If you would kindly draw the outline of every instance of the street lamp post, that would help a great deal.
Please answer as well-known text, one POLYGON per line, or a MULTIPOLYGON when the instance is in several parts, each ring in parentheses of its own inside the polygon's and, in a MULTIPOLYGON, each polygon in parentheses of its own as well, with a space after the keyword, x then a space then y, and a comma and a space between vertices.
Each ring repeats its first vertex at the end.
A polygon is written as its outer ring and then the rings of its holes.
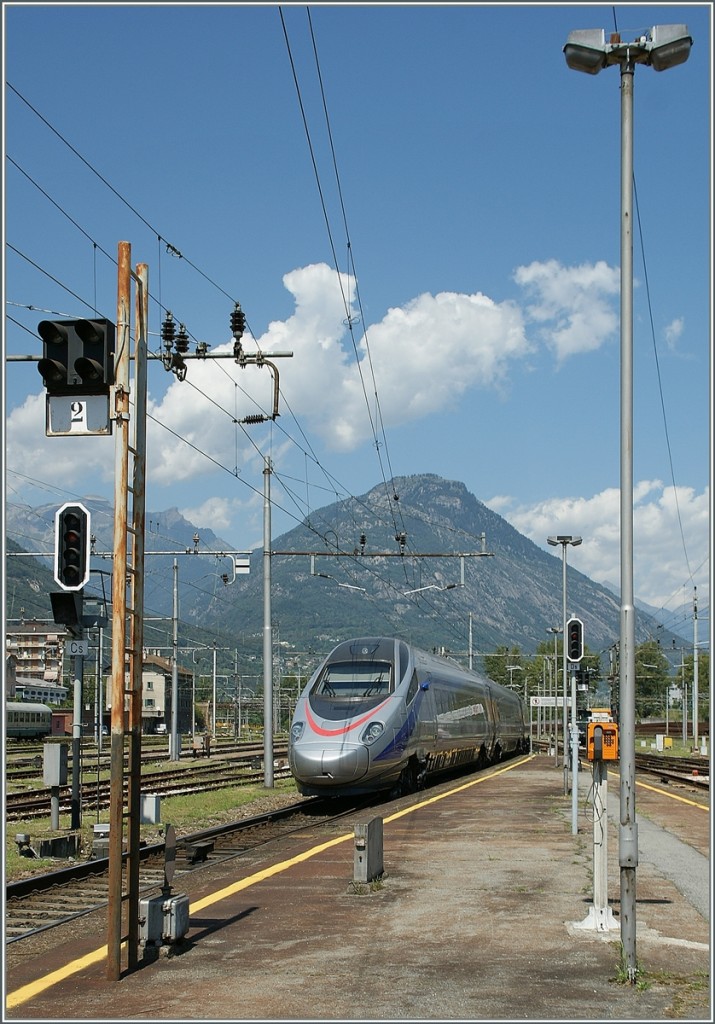
POLYGON ((564 638, 562 654, 563 694, 563 757, 564 795, 568 794, 568 755, 566 738, 568 730, 567 703, 567 646, 565 642, 567 615, 567 559, 566 550, 568 545, 577 546, 581 544, 583 539, 579 536, 565 535, 547 536, 548 543, 554 547, 561 543, 562 551, 562 631, 564 638))
POLYGON ((636 64, 649 64, 658 72, 686 62, 693 42, 684 24, 655 26, 630 43, 622 43, 619 33, 614 33, 606 44, 604 29, 571 31, 563 49, 568 67, 593 75, 609 65, 619 65, 621 78, 621 343, 620 530, 621 548, 620 681, 620 814, 619 855, 621 890, 621 939, 626 959, 629 980, 634 983, 637 975, 635 874, 638 858, 637 827, 635 813, 635 613, 633 587, 633 286, 633 83, 636 64))

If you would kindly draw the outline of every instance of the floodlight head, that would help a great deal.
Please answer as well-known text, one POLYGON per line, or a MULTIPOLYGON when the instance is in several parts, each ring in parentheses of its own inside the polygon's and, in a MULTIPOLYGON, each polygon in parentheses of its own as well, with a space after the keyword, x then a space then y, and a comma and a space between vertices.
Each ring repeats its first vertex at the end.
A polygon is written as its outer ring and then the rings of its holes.
POLYGON ((623 66, 639 63, 652 65, 658 72, 685 62, 688 58, 693 40, 684 24, 655 26, 631 42, 623 42, 619 33, 613 33, 607 43, 604 29, 576 30, 570 33, 563 49, 568 66, 572 69, 595 75, 604 67, 615 64, 623 66))
POLYGON ((558 535, 556 536, 551 536, 547 537, 547 541, 550 545, 555 546, 559 544, 565 545, 566 544, 571 544, 576 547, 582 543, 582 539, 580 536, 564 535, 558 535))
POLYGON ((605 31, 601 29, 593 29, 589 30, 577 30, 570 32, 563 50, 569 68, 594 75, 606 66, 606 52, 605 31))
POLYGON ((693 41, 687 30, 687 26, 683 24, 654 26, 651 30, 650 62, 656 71, 661 71, 685 62, 689 56, 693 41))

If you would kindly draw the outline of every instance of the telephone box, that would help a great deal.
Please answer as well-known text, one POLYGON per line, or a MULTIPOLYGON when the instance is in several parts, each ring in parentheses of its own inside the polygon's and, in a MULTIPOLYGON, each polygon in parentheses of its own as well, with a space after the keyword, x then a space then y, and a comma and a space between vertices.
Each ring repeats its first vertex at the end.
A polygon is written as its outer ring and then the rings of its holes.
POLYGON ((618 759, 618 725, 612 722, 592 721, 587 724, 587 754, 588 760, 614 761, 618 759))

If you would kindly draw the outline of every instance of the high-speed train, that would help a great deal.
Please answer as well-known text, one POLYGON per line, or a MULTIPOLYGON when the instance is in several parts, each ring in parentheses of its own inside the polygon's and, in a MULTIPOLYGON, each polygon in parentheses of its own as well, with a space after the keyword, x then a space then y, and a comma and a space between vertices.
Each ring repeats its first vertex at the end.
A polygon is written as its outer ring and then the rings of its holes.
POLYGON ((528 737, 522 702, 516 693, 446 658, 429 654, 397 638, 370 637, 347 640, 337 645, 313 673, 298 700, 292 722, 289 744, 289 766, 302 795, 347 796, 388 789, 397 794, 421 789, 428 775, 462 764, 487 765, 528 750, 528 737))

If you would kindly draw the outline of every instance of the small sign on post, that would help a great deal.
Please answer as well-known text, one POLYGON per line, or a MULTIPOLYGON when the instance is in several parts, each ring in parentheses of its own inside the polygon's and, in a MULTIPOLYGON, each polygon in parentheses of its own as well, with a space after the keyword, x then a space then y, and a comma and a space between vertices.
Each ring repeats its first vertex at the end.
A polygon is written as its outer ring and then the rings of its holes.
POLYGON ((89 655, 89 640, 84 640, 71 639, 66 641, 65 648, 66 653, 71 656, 81 656, 85 657, 89 655))
POLYGON ((81 396, 53 395, 47 394, 46 399, 46 436, 78 436, 111 435, 112 427, 108 395, 93 395, 81 396))

